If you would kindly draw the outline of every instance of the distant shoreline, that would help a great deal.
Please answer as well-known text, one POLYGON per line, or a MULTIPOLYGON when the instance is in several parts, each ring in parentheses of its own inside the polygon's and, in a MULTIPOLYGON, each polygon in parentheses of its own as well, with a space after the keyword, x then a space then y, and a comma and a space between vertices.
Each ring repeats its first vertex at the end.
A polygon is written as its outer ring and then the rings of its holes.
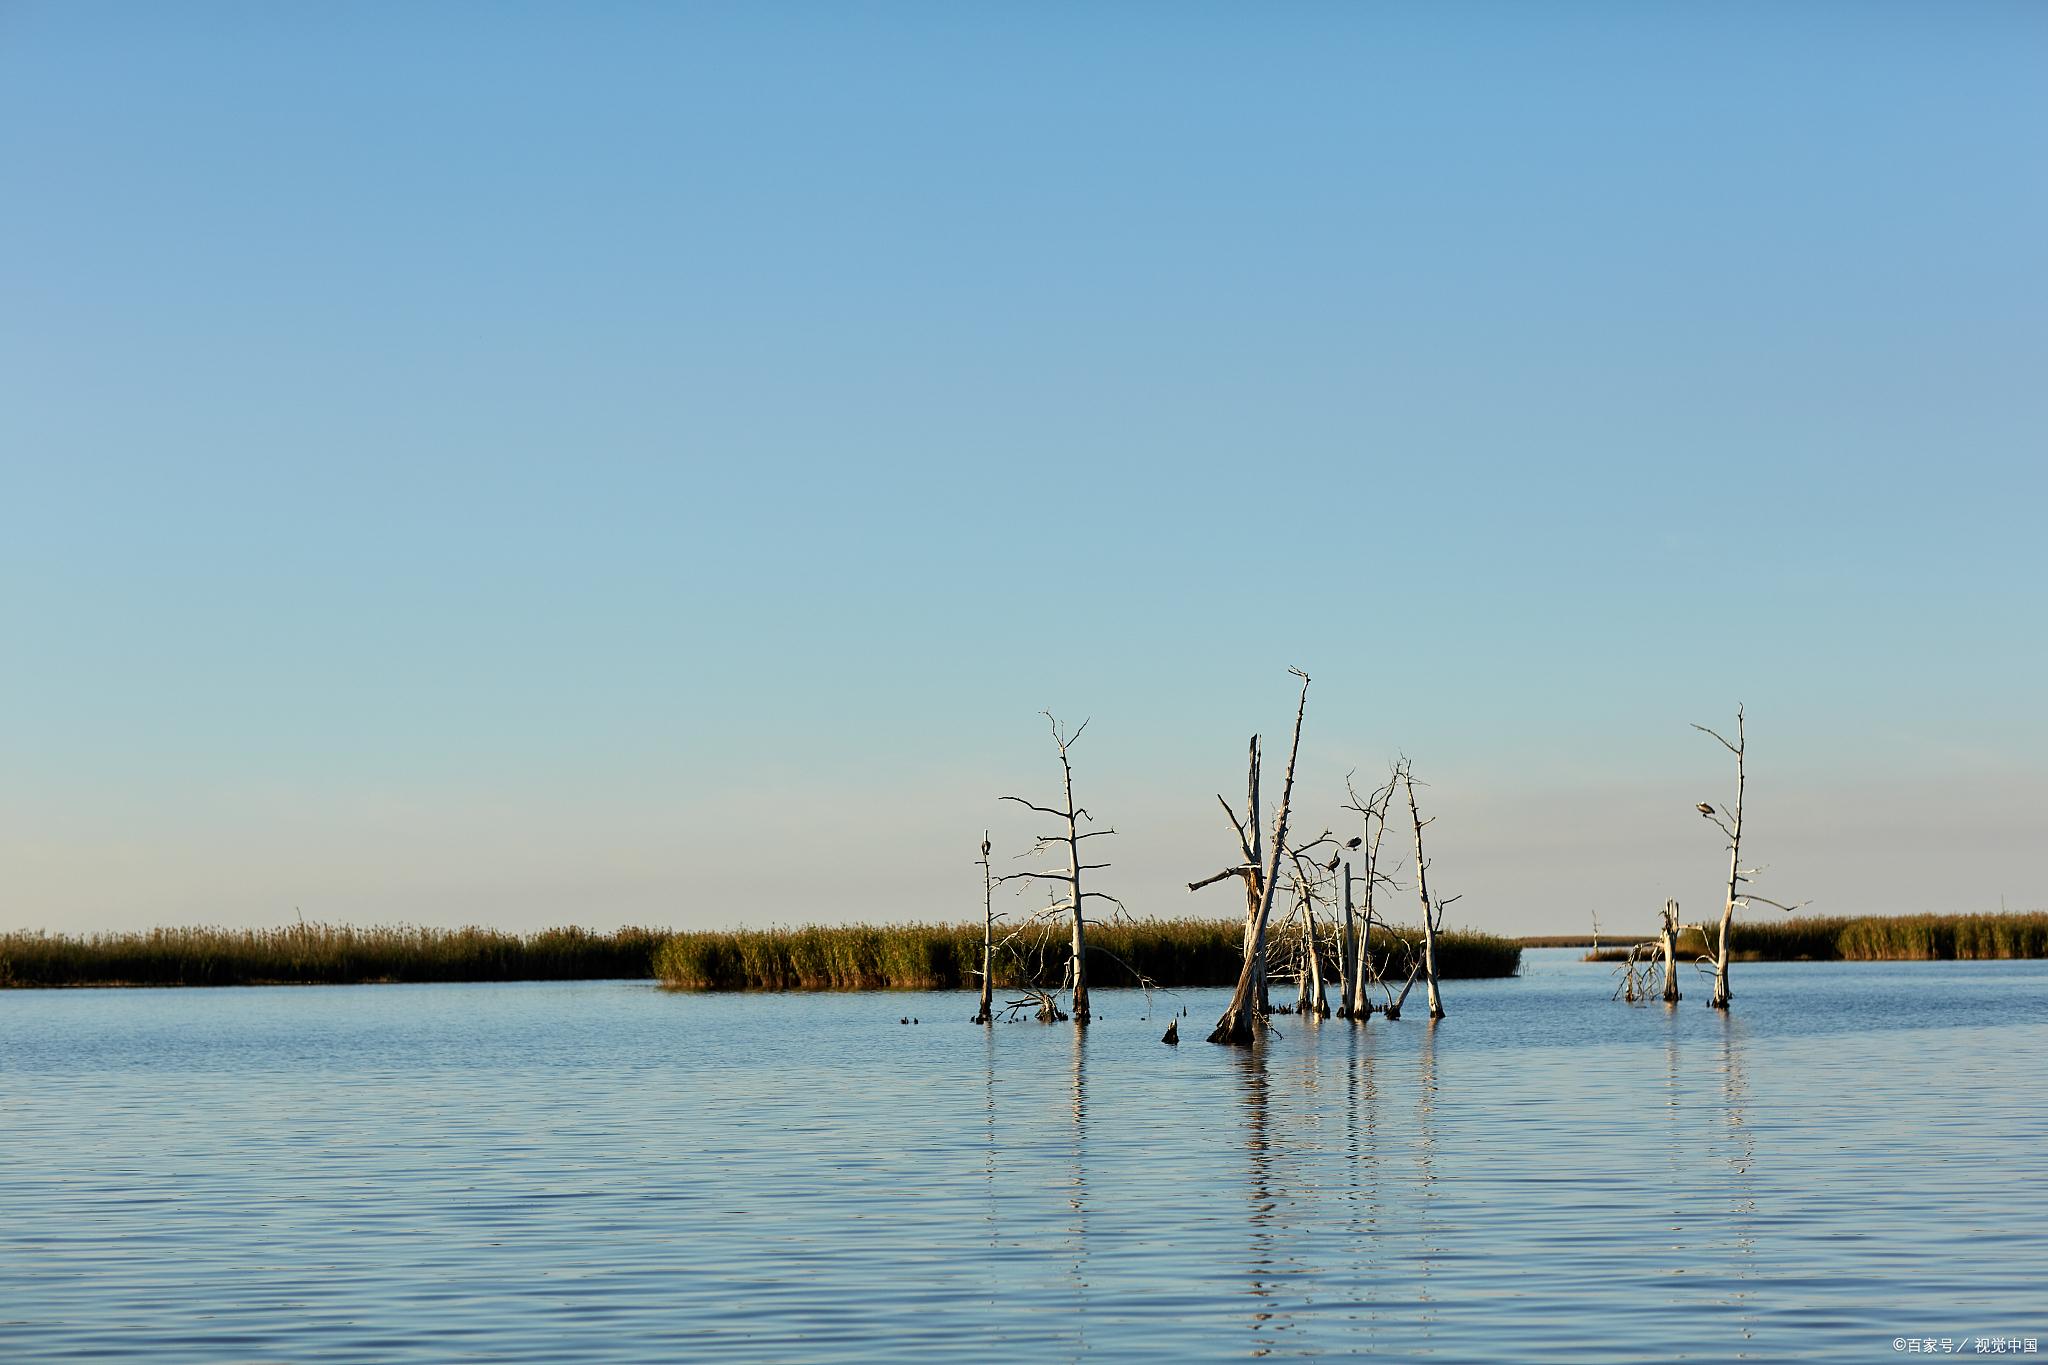
MULTIPOLYGON (((2026 913, 1736 919, 1731 933, 1730 956, 1732 961, 1933 961, 2018 960, 2048 958, 2048 912, 2026 913)), ((1624 935, 1602 933, 1595 952, 1589 952, 1584 960, 1620 962, 1628 958, 1634 940, 1624 935)), ((1709 946, 1695 929, 1689 928, 1678 937, 1675 954, 1684 961, 1709 953, 1709 946)), ((1592 936, 1547 939, 1538 944, 1527 938, 1520 940, 1523 946, 1595 947, 1592 936)))
MULTIPOLYGON (((968 924, 855 925, 684 931, 634 926, 607 933, 569 926, 522 935, 489 929, 296 924, 274 929, 173 928, 77 936, 20 931, 0 934, 0 989, 83 989, 251 985, 338 985, 624 979, 653 980, 682 991, 954 990, 978 985, 981 927, 968 924)), ((2048 959, 2048 911, 2000 915, 1935 915, 1736 920, 1732 946, 1735 961, 1931 961, 2048 959)), ((1241 960, 1240 919, 1125 920, 1091 929, 1091 971, 1099 987, 1202 988, 1234 984, 1241 960)), ((1448 979, 1514 976, 1525 948, 1593 948, 1593 934, 1509 936, 1451 930, 1440 939, 1441 975, 1448 979)), ((998 956, 996 986, 1005 991, 1059 974, 1062 952, 1020 937, 998 956)), ((1586 960, 1618 961, 1627 956, 1632 939, 1604 931, 1586 960)), ((1707 946, 1690 930, 1677 943, 1681 960, 1702 956, 1707 946)), ((1382 941, 1397 955, 1419 932, 1396 927, 1382 941)))

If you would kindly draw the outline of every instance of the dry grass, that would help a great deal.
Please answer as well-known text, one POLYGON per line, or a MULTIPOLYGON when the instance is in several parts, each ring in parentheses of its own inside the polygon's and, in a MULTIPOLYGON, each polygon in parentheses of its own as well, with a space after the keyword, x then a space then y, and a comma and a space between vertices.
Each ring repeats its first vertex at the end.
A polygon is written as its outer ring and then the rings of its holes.
POLYGON ((665 931, 629 927, 608 935, 571 926, 522 935, 474 927, 453 930, 410 926, 353 927, 321 924, 297 924, 275 929, 167 928, 147 932, 74 936, 26 933, 0 934, 0 986, 330 984, 369 982, 488 981, 646 977, 665 931))
MULTIPOLYGON (((957 989, 978 985, 980 925, 867 925, 675 933, 637 927, 606 934, 569 926, 522 935, 481 928, 368 927, 300 923, 275 929, 247 930, 199 927, 79 936, 26 933, 0 934, 0 987, 139 986, 448 982, 658 977, 673 987, 702 990, 877 989, 957 989)), ((1090 929, 1091 977, 1101 987, 1138 984, 1142 978, 1163 986, 1229 985, 1239 971, 1241 921, 1181 919, 1133 921, 1090 929)), ((1493 935, 1453 932, 1440 939, 1442 973, 1446 978, 1513 975, 1519 964, 1520 945, 1493 935)), ((1004 988, 1058 979, 1065 961, 1064 939, 1051 935, 1004 952, 997 981, 1004 988)))
MULTIPOLYGON (((1738 961, 1818 960, 1823 961, 2017 959, 2048 957, 2048 912, 1998 915, 1925 915, 1882 917, 1812 917, 1775 920, 1738 918, 1732 931, 1731 959, 1738 961)), ((1711 951, 1696 932, 1688 930, 1679 937, 1678 953, 1682 960, 1697 957, 1711 951)), ((1627 956, 1627 947, 1602 950, 1596 960, 1619 960, 1627 956)))
MULTIPOLYGON (((913 924, 788 928, 678 933, 656 952, 655 973, 667 986, 694 990, 770 990, 963 989, 977 986, 982 930, 978 924, 913 924)), ((1098 986, 1135 985, 1143 978, 1163 987, 1233 985, 1241 968, 1241 920, 1176 919, 1135 921, 1092 927, 1089 934, 1091 981, 1098 986)), ((1513 940, 1485 934, 1452 931, 1439 938, 1441 973, 1446 978, 1514 975, 1521 949, 1513 940)), ((1004 953, 997 962, 996 983, 999 990, 1058 980, 1065 958, 1062 940, 1036 946, 1004 953)))

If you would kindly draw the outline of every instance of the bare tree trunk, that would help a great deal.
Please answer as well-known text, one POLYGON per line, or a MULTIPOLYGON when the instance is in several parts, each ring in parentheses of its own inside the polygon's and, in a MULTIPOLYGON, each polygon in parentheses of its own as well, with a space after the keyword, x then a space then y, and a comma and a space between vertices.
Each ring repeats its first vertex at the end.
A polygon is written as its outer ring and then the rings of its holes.
POLYGON ((1080 831, 1079 820, 1094 818, 1075 802, 1070 750, 1088 726, 1086 720, 1069 735, 1048 710, 1045 714, 1063 768, 1064 809, 1047 808, 1010 794, 998 799, 1019 804, 1031 811, 1064 821, 1064 831, 1038 836, 1033 851, 1049 849, 1055 842, 1064 844, 1068 855, 1064 871, 1031 871, 1005 875, 996 881, 1030 878, 1066 885, 1068 898, 1063 903, 1055 899, 1046 912, 1054 917, 1064 911, 1070 918, 1070 954, 1063 985, 1072 990, 1072 1017, 1078 1026, 1088 1024, 1090 1016, 1084 907, 1087 898, 1106 900, 1120 907, 1122 903, 1111 894, 1083 890, 1083 872, 1110 867, 1109 862, 1085 863, 1079 847, 1083 840, 1116 833, 1110 828, 1080 831))
MULTIPOLYGON (((1263 869, 1260 853, 1262 816, 1260 795, 1261 739, 1254 734, 1248 744, 1248 787, 1246 819, 1237 825, 1244 864, 1240 869, 1247 901, 1241 969, 1233 997, 1224 1019, 1235 1029, 1237 1020, 1249 1020, 1255 1012, 1263 1013, 1265 991, 1265 957, 1263 869)), ((1246 1022, 1242 1039, 1228 1040, 1250 1042, 1251 1025, 1246 1022)), ((1191 891, 1207 883, 1190 883, 1191 891)), ((1231 875, 1228 871, 1215 879, 1231 875)))
POLYGON ((1729 968, 1731 957, 1732 923, 1736 910, 1760 903, 1791 913, 1808 903, 1786 904, 1760 895, 1746 887, 1758 870, 1742 868, 1740 852, 1744 826, 1744 803, 1746 791, 1746 724, 1744 708, 1737 705, 1737 741, 1731 742, 1710 728, 1694 724, 1695 728, 1717 740, 1736 757, 1737 783, 1734 803, 1725 822, 1709 803, 1700 803, 1697 810, 1728 837, 1729 865, 1727 888, 1718 928, 1718 938, 1715 948, 1715 985, 1711 1003, 1714 1008, 1726 1010, 1730 1003, 1729 968))
POLYGON ((1403 781, 1411 811, 1415 838, 1417 887, 1423 913, 1424 952, 1423 969, 1425 974, 1430 1018, 1439 1019, 1445 1016, 1439 989, 1436 958, 1437 912, 1432 904, 1427 885, 1427 864, 1423 849, 1423 829, 1426 822, 1421 819, 1414 794, 1411 774, 1404 768, 1403 781))
POLYGON ((1355 923, 1350 863, 1345 861, 1341 867, 1343 916, 1339 944, 1339 1018, 1351 1017, 1357 977, 1355 923))
POLYGON ((1353 991, 1351 999, 1351 1018, 1355 1021, 1366 1021, 1373 1011, 1367 992, 1370 957, 1370 931, 1372 920, 1370 904, 1370 890, 1368 890, 1366 913, 1360 917, 1357 933, 1355 956, 1356 968, 1353 980, 1353 991))
POLYGON ((1675 964, 1678 929, 1679 903, 1668 899, 1663 915, 1660 940, 1664 969, 1663 1001, 1668 1004, 1677 1004, 1681 998, 1675 964))
POLYGON ((1719 925, 1714 990, 1710 1004, 1714 1008, 1726 1010, 1730 1005, 1729 972, 1732 922, 1740 894, 1740 850, 1746 777, 1745 762, 1746 735, 1743 711, 1738 707, 1738 741, 1732 747, 1736 757, 1738 776, 1736 797, 1730 820, 1730 857, 1727 892, 1719 925))
POLYGON ((1082 861, 1079 849, 1080 835, 1077 824, 1077 809, 1074 798, 1071 766, 1063 746, 1060 755, 1063 768, 1072 919, 1071 930, 1071 958, 1072 1016, 1077 1025, 1086 1025, 1091 1017, 1086 968, 1085 920, 1083 916, 1082 861))
POLYGON ((1411 970, 1399 994, 1390 1001, 1385 1011, 1385 1017, 1389 1020, 1398 1020, 1407 997, 1423 965, 1418 961, 1411 966, 1411 970))
POLYGON ((972 1022, 990 1024, 994 1021, 992 1002, 993 949, 992 869, 990 859, 992 845, 986 831, 981 846, 981 864, 984 868, 985 890, 985 921, 983 950, 981 960, 981 986, 978 1012, 972 1022))
MULTIPOLYGON (((1237 990, 1208 1040, 1214 1043, 1248 1045, 1254 1040, 1257 1002, 1262 1002, 1265 990, 1265 931, 1284 850, 1289 806, 1303 722, 1309 677, 1295 670, 1303 680, 1271 849, 1257 887, 1258 903, 1251 913, 1251 931, 1248 936, 1254 950, 1241 972, 1237 990)), ((1256 787, 1256 763, 1253 780, 1256 787)))
MULTIPOLYGON (((1377 857, 1386 826, 1385 816, 1397 783, 1392 779, 1367 798, 1361 798, 1347 776, 1348 808, 1360 814, 1362 832, 1345 847, 1359 850, 1364 862, 1362 913, 1358 914, 1355 932, 1347 932, 1346 939, 1351 965, 1350 984, 1346 997, 1347 1014, 1357 1022, 1368 1020, 1373 1010, 1368 993, 1368 983, 1371 978, 1370 931, 1374 918, 1375 890, 1384 878, 1378 869, 1377 857)), ((1347 916, 1350 912, 1351 873, 1348 861, 1344 867, 1347 916)))
POLYGON ((1304 998, 1298 1010, 1299 1014, 1311 1014, 1319 1018, 1328 1018, 1329 1011, 1322 981, 1319 945, 1312 898, 1305 898, 1303 903, 1305 936, 1304 998))

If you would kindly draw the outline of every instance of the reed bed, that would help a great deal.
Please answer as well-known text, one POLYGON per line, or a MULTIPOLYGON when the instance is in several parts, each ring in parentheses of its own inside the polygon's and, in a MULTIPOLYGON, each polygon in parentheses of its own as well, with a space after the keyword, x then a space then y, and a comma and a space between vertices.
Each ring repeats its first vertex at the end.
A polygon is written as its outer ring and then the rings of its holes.
MULTIPOLYGON (((2048 957, 2048 911, 2016 914, 1925 915, 1736 920, 1730 957, 1737 961, 1831 961, 2023 959, 2048 957)), ((1699 934, 1689 929, 1680 936, 1677 955, 1683 960, 1711 952, 1699 934)), ((1619 960, 1627 956, 1626 946, 1588 954, 1588 960, 1619 960)))
MULTIPOLYGON (((0 987, 185 986, 659 978, 667 985, 691 990, 959 989, 977 986, 982 927, 977 924, 865 925, 673 933, 641 927, 603 933, 570 926, 523 935, 476 927, 449 929, 409 926, 357 927, 311 923, 264 930, 193 927, 76 936, 21 932, 0 934, 0 987)), ((1091 974, 1100 985, 1209 986, 1235 983, 1240 963, 1241 921, 1182 919, 1134 921, 1097 926, 1090 931, 1091 974)), ((1440 971, 1445 978, 1513 975, 1521 949, 1511 938, 1455 931, 1439 937, 1440 971)), ((999 988, 1059 979, 1066 953, 1064 938, 1051 934, 1006 948, 998 963, 999 988)), ((1417 930, 1395 931, 1419 943, 1417 930)))
MULTIPOLYGON (((982 929, 977 923, 833 926, 688 932, 673 935, 655 952, 655 974, 668 987, 691 990, 782 990, 965 989, 977 987, 982 929)), ((1091 980, 1099 986, 1151 984, 1169 987, 1221 986, 1235 983, 1241 966, 1241 920, 1172 919, 1131 921, 1092 927, 1089 934, 1091 980)), ((1440 975, 1446 978, 1510 976, 1518 969, 1521 949, 1512 939, 1471 932, 1450 932, 1439 937, 1440 975)), ((1064 939, 1012 946, 998 956, 995 984, 999 990, 1058 980, 1064 963, 1064 939)), ((1419 942, 1419 930, 1394 931, 1419 942)))
POLYGON ((667 931, 631 927, 605 934, 572 926, 520 935, 477 927, 446 929, 411 926, 355 927, 304 922, 275 929, 167 928, 141 932, 74 936, 28 933, 0 934, 0 987, 52 987, 89 985, 194 986, 541 980, 648 977, 656 948, 667 938, 667 931))

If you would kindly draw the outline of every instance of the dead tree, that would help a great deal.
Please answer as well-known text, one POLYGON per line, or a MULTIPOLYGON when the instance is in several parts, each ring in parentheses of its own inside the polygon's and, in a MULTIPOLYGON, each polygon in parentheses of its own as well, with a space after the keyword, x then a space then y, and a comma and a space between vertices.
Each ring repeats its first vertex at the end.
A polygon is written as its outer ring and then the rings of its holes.
POLYGON ((1331 893, 1329 878, 1339 866, 1342 853, 1333 853, 1326 864, 1311 859, 1308 855, 1334 842, 1326 831, 1313 842, 1288 850, 1291 865, 1290 884, 1296 898, 1296 913, 1300 926, 1296 959, 1297 979, 1296 1014, 1326 1019, 1330 1013, 1321 972, 1321 936, 1315 916, 1316 900, 1331 893))
POLYGON ((1423 968, 1423 956, 1416 952, 1413 945, 1404 940, 1399 940, 1406 953, 1409 970, 1401 989, 1397 995, 1392 991, 1391 986, 1387 987, 1388 1001, 1381 1011, 1387 1020, 1394 1021, 1400 1018, 1406 999, 1423 968))
POLYGON ((985 917, 983 950, 981 957, 981 981, 978 1013, 971 1022, 989 1024, 994 1022, 993 999, 993 971, 994 945, 993 930, 996 917, 993 907, 993 878, 991 860, 992 844, 986 830, 980 846, 979 865, 983 868, 985 887, 985 917))
POLYGON ((1341 901, 1342 917, 1339 929, 1339 1005, 1337 1013, 1340 1018, 1350 1017, 1356 979, 1363 964, 1354 962, 1353 955, 1356 939, 1351 861, 1343 860, 1341 874, 1341 901))
MULTIPOLYGON (((1678 901, 1668 899, 1661 913, 1660 929, 1658 938, 1632 944, 1623 959, 1622 980, 1615 990, 1615 997, 1631 1003, 1647 1000, 1654 991, 1660 991, 1664 1004, 1676 1004, 1680 1001, 1676 964, 1676 942, 1680 932, 1678 901)), ((1592 957, 1598 960, 1597 946, 1592 957)))
POLYGON ((1379 868, 1379 849, 1385 832, 1388 807, 1394 793, 1395 782, 1391 779, 1368 798, 1361 798, 1347 777, 1348 808, 1361 814, 1361 833, 1347 843, 1346 848, 1357 853, 1363 863, 1363 904, 1354 924, 1352 898, 1354 882, 1349 861, 1344 866, 1344 899, 1346 920, 1345 955, 1348 966, 1344 1004, 1341 1015, 1363 1023, 1373 1013, 1367 990, 1371 975, 1371 931, 1375 915, 1375 891, 1381 884, 1392 886, 1391 880, 1379 868))
POLYGON ((1263 1003, 1265 959, 1263 939, 1258 933, 1257 917, 1262 899, 1263 871, 1261 852, 1260 766, 1261 760, 1261 740, 1255 735, 1250 738, 1248 753, 1248 789, 1246 815, 1241 822, 1226 799, 1219 793, 1217 799, 1237 835, 1241 856, 1241 862, 1200 881, 1187 884, 1192 892, 1236 876, 1241 880, 1246 894, 1246 915, 1243 942, 1244 961, 1252 965, 1255 977, 1252 999, 1263 1003))
POLYGON ((1024 879, 1045 881, 1065 886, 1065 899, 1055 897, 1049 911, 1070 918, 1070 957, 1062 986, 1071 991, 1071 1017, 1081 1026, 1090 1020, 1084 909, 1087 899, 1105 900, 1121 908, 1122 902, 1106 893, 1083 890, 1083 873, 1108 868, 1110 863, 1084 863, 1080 845, 1083 840, 1114 834, 1114 829, 1082 830, 1079 825, 1094 818, 1075 802, 1070 751, 1085 730, 1087 720, 1070 734, 1065 732, 1049 710, 1046 715, 1062 767, 1065 808, 1055 809, 1010 794, 999 798, 1064 822, 1064 832, 1039 835, 1029 852, 1034 855, 1062 846, 1067 854, 1065 870, 1019 872, 995 880, 1002 882, 1024 879))
MULTIPOLYGON (((1719 923, 1713 961, 1715 983, 1711 1006, 1725 1010, 1730 1003, 1729 972, 1732 921, 1736 910, 1755 902, 1792 912, 1805 902, 1788 906, 1745 889, 1761 869, 1742 867, 1743 807, 1746 784, 1746 741, 1744 708, 1738 703, 1737 740, 1732 743, 1716 731, 1696 723, 1692 726, 1723 744, 1735 756, 1737 775, 1734 804, 1725 818, 1710 803, 1698 803, 1696 809, 1727 836, 1729 856, 1727 890, 1719 923)), ((1707 927, 1700 925, 1703 938, 1707 927)))
POLYGON ((1423 852, 1423 830, 1435 817, 1425 822, 1420 816, 1415 797, 1411 765, 1404 759, 1399 766, 1398 773, 1406 792, 1414 828, 1417 888, 1423 914, 1424 949, 1422 967, 1426 982, 1430 1019, 1441 1019, 1445 1014, 1441 1000, 1436 949, 1442 911, 1447 902, 1432 900, 1428 889, 1427 872, 1429 865, 1423 852))
POLYGON ((1258 856, 1258 740, 1252 740, 1251 794, 1246 823, 1237 827, 1245 863, 1190 885, 1191 891, 1235 875, 1245 878, 1249 903, 1244 944, 1244 961, 1232 1000, 1208 1039, 1216 1044, 1250 1045, 1254 1040, 1264 985, 1267 926, 1285 843, 1291 793, 1310 677, 1299 669, 1288 670, 1301 679, 1301 691, 1270 851, 1263 866, 1258 856))
POLYGON ((1668 899, 1662 912, 1659 940, 1663 978, 1662 998, 1665 1004, 1676 1004, 1681 1000, 1676 967, 1676 944, 1679 932, 1679 903, 1673 899, 1668 899))

